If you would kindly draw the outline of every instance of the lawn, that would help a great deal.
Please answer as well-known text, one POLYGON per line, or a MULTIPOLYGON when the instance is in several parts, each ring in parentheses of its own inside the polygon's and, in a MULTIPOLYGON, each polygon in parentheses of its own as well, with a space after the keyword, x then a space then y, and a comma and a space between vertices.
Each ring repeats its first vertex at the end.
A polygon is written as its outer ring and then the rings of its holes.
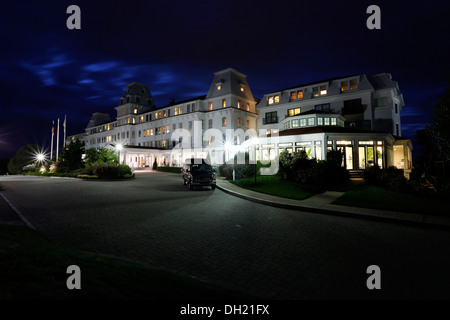
POLYGON ((254 178, 236 180, 230 182, 240 187, 248 189, 254 191, 271 195, 293 199, 302 200, 307 198, 314 194, 314 192, 307 190, 299 185, 293 182, 284 180, 279 176, 257 176, 257 185, 254 185, 254 178))
POLYGON ((404 193, 389 191, 381 187, 368 185, 364 183, 356 186, 331 203, 335 204, 367 208, 407 212, 425 214, 444 215, 448 215, 450 202, 441 199, 431 198, 404 193))
POLYGON ((37 232, 24 227, 0 225, 0 299, 148 299, 187 299, 191 300, 200 299, 254 299, 252 297, 205 282, 188 277, 181 276, 165 270, 147 268, 141 265, 113 258, 101 256, 71 249, 55 243, 50 242, 37 232), (70 275, 65 273, 69 265, 78 265, 81 270, 81 290, 69 290, 66 286, 67 279, 70 275))

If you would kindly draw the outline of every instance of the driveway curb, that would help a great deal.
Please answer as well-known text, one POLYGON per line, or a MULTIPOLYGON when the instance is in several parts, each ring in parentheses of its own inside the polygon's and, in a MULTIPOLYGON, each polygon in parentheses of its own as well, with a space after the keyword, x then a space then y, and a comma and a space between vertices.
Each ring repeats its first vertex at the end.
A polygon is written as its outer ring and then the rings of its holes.
POLYGON ((333 205, 330 204, 326 206, 338 207, 342 207, 340 208, 326 209, 324 208, 304 206, 272 201, 265 199, 253 197, 248 195, 231 190, 217 183, 217 188, 227 193, 240 198, 261 204, 279 208, 310 212, 315 213, 331 215, 372 220, 379 221, 412 225, 419 226, 438 227, 436 228, 450 229, 450 218, 443 217, 402 212, 386 211, 362 208, 333 205))

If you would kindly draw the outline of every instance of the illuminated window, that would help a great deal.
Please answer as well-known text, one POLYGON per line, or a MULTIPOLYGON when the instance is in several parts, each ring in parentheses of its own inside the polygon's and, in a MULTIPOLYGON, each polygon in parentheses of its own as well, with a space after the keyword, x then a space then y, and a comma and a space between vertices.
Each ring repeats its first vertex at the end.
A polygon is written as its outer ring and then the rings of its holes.
POLYGON ((155 112, 155 119, 158 119, 158 114, 159 113, 155 112))
POLYGON ((297 98, 297 94, 294 90, 294 92, 291 92, 290 95, 290 99, 292 100, 296 100, 297 98))
POLYGON ((226 117, 223 117, 222 120, 222 127, 226 127, 227 124, 226 117))
POLYGON ((341 89, 342 93, 343 91, 347 91, 349 87, 348 86, 348 81, 342 81, 341 84, 341 89))
POLYGON ((159 119, 160 117, 161 119, 162 114, 160 111, 158 114, 159 119))
POLYGON ((163 113, 164 118, 165 117, 167 117, 167 114, 165 110, 163 113))
POLYGON ((351 81, 350 79, 350 90, 352 90, 357 89, 358 85, 357 87, 357 81, 356 79, 352 79, 351 81))
POLYGON ((150 129, 150 135, 154 136, 152 135, 154 135, 154 130, 152 129, 150 129))
POLYGON ((240 90, 242 91, 240 92, 244 92, 244 86, 241 86, 240 90))
POLYGON ((323 125, 323 118, 322 117, 318 117, 317 120, 317 124, 319 125, 323 125))
POLYGON ((158 129, 158 135, 161 135, 162 131, 162 129, 160 126, 158 129))
POLYGON ((326 95, 327 93, 327 89, 325 85, 324 86, 320 86, 320 95, 326 95))
POLYGON ((303 99, 303 90, 299 90, 298 92, 297 90, 297 98, 299 99, 303 99))
POLYGON ((144 117, 142 116, 141 115, 140 120, 141 123, 144 122, 144 117))
POLYGON ((136 107, 133 112, 136 114, 138 113, 138 109, 136 107))
POLYGON ((122 114, 125 114, 126 111, 124 110, 126 109, 122 109, 122 114))
POLYGON ((174 114, 177 115, 178 115, 178 107, 175 107, 174 110, 174 114))
POLYGON ((136 120, 133 116, 132 121, 132 123, 135 124, 136 122, 136 120))
POLYGON ((334 127, 337 123, 337 119, 335 118, 331 118, 331 125, 334 125, 334 127))
POLYGON ((288 116, 293 116, 297 115, 301 113, 301 109, 299 108, 294 108, 292 109, 288 109, 288 116))
POLYGON ((250 127, 250 123, 248 119, 246 122, 246 128, 249 129, 250 127))
POLYGON ((324 125, 330 125, 330 121, 329 120, 331 119, 327 118, 324 118, 324 125))
POLYGON ((238 100, 238 109, 242 108, 241 107, 241 102, 242 101, 238 100))
POLYGON ((213 138, 212 136, 209 136, 208 143, 210 146, 212 144, 213 138))
POLYGON ((166 132, 166 127, 164 127, 166 126, 162 127, 162 134, 165 134, 166 132))
POLYGON ((221 85, 217 85, 217 90, 220 91, 221 89, 221 85))
POLYGON ((143 137, 146 137, 147 131, 145 129, 143 132, 143 137))
POLYGON ((314 126, 315 124, 315 118, 311 118, 313 117, 309 118, 308 118, 307 122, 308 120, 308 126, 314 126))
POLYGON ((299 125, 299 120, 298 119, 294 119, 293 121, 292 119, 292 125, 293 129, 294 127, 298 127, 299 125))
POLYGON ((162 140, 162 147, 166 147, 166 140, 162 140))
POLYGON ((306 119, 304 118, 302 119, 300 119, 300 126, 302 127, 306 126, 306 119))
POLYGON ((209 110, 213 110, 213 103, 211 102, 209 102, 209 110))
POLYGON ((222 102, 222 107, 225 108, 226 106, 226 99, 223 99, 222 102))
POLYGON ((241 120, 239 117, 237 120, 237 126, 240 127, 241 127, 241 120))
POLYGON ((247 111, 250 111, 250 105, 251 104, 247 103, 247 111))
POLYGON ((269 96, 268 100, 268 104, 280 103, 279 102, 279 95, 275 95, 277 96, 269 96))

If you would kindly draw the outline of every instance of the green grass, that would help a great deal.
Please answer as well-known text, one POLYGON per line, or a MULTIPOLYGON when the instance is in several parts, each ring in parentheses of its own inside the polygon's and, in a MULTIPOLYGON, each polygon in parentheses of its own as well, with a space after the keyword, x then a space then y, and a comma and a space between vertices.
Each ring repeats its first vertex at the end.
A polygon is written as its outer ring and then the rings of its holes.
POLYGON ((302 200, 307 198, 314 194, 314 192, 307 190, 303 187, 303 188, 296 183, 284 180, 279 176, 258 176, 256 187, 254 184, 254 178, 244 179, 232 181, 230 179, 230 182, 240 187, 259 192, 276 196, 288 198, 293 199, 302 200))
POLYGON ((424 214, 443 215, 448 215, 450 202, 439 199, 426 197, 404 193, 389 191, 381 187, 368 185, 363 183, 348 191, 343 195, 332 202, 334 204, 368 208, 394 211, 398 211, 424 214))
POLYGON ((188 277, 181 276, 165 270, 147 268, 137 264, 113 258, 101 256, 71 249, 55 243, 50 242, 37 232, 24 227, 0 225, 0 299, 150 299, 256 299, 249 296, 188 277), (69 265, 78 265, 81 270, 81 290, 69 290, 66 286, 67 279, 70 275, 65 273, 69 265))

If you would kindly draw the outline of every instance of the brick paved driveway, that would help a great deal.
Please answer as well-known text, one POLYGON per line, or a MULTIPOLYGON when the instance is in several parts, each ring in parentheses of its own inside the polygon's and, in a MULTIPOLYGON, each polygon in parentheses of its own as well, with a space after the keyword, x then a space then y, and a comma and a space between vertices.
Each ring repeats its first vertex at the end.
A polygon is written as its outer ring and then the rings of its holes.
POLYGON ((282 299, 327 298, 450 298, 450 258, 448 251, 450 244, 450 231, 286 210, 260 205, 211 189, 189 191, 176 174, 145 173, 130 181, 83 181, 70 179, 31 177, 0 177, 3 193, 39 231, 52 239, 80 249, 123 257, 208 280, 267 298, 282 299), (380 265, 382 273, 382 290, 371 291, 366 288, 366 267, 373 264, 380 265))

